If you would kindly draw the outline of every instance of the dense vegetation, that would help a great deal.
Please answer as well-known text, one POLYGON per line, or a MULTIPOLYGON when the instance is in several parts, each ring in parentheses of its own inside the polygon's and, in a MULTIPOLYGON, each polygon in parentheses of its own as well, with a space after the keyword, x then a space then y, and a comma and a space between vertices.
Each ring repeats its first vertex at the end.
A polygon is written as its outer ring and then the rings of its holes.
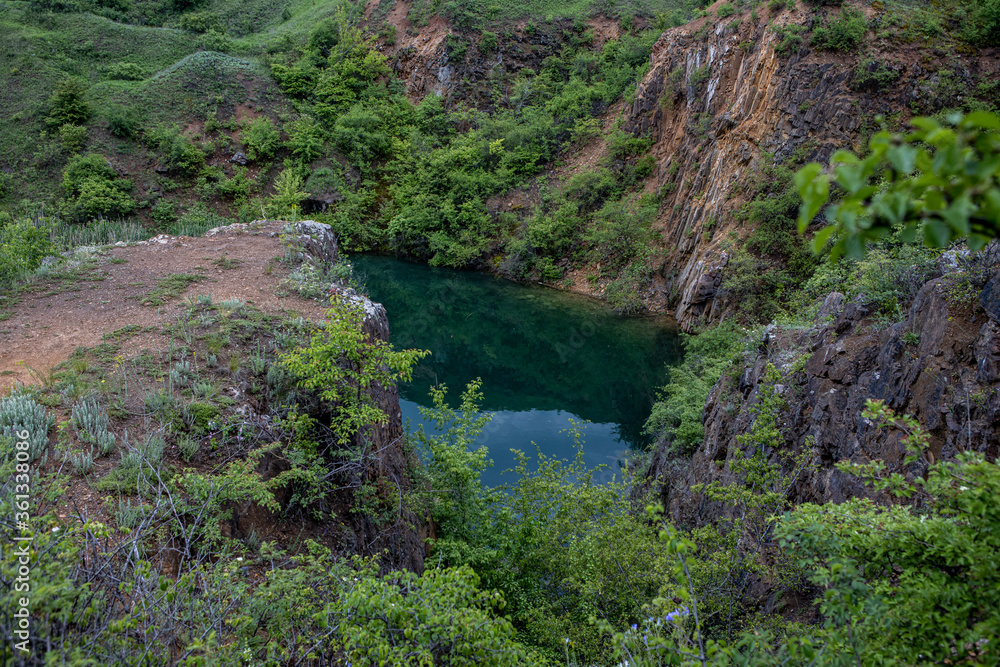
MULTIPOLYGON (((32 645, 39 660, 72 664, 434 664, 825 665, 1000 662, 998 467, 973 454, 936 462, 916 422, 873 403, 865 418, 901 433, 910 459, 927 473, 911 483, 878 467, 844 468, 900 499, 895 505, 789 506, 786 489, 812 461, 786 445, 784 376, 770 368, 727 484, 699 489, 727 510, 699 529, 672 525, 625 469, 613 484, 597 484, 581 462, 523 456, 516 484, 489 490, 479 482, 490 453, 473 442, 489 420, 478 411, 482 383, 473 380, 450 408, 446 387, 434 387, 427 417, 439 427, 407 434, 405 481, 387 482, 365 435, 389 421, 367 392, 406 379, 421 350, 397 350, 360 332, 363 315, 350 300, 335 302, 324 325, 267 315, 239 301, 215 303, 206 295, 186 302, 183 315, 166 330, 170 350, 125 357, 120 342, 141 332, 121 329, 31 386, 0 399, 0 509, 10 518, 30 463, 35 506, 28 531, 5 519, 4 540, 32 534, 32 645), (421 522, 433 527, 423 574, 404 570, 391 553, 356 554, 351 539, 367 530, 395 536, 421 522), (298 530, 283 543, 225 529, 249 506, 298 530), (57 510, 69 489, 100 492, 110 521, 57 510), (260 410, 240 413, 219 386, 237 383, 260 410), (782 610, 796 598, 817 602, 782 610), (762 605, 762 588, 779 603, 762 605), (322 543, 332 529, 339 548, 322 543)), ((621 312, 636 312, 664 248, 652 227, 666 193, 642 194, 654 167, 650 137, 626 133, 607 111, 630 102, 660 29, 706 15, 701 2, 414 1, 408 19, 419 28, 440 14, 455 28, 446 42, 450 64, 482 63, 502 50, 512 63, 444 95, 413 100, 381 48, 399 37, 376 22, 394 3, 376 2, 368 24, 356 2, 44 0, 10 3, 0 21, 0 98, 12 117, 1 137, 0 284, 16 293, 24 279, 78 281, 103 260, 86 249, 44 268, 43 258, 76 246, 143 238, 158 230, 194 235, 227 221, 309 214, 334 226, 344 247, 398 252, 430 262, 557 284, 581 268, 621 312), (551 175, 576 151, 603 136, 608 150, 596 167, 562 179, 551 175), (599 13, 617 22, 621 35, 600 45, 587 20, 599 13)), ((701 443, 704 400, 716 382, 730 383, 766 323, 810 321, 821 297, 835 289, 867 303, 878 318, 893 322, 936 265, 936 252, 910 244, 917 232, 940 248, 959 237, 980 245, 998 233, 997 160, 996 85, 941 70, 910 111, 938 115, 908 135, 877 133, 860 157, 841 152, 829 179, 800 152, 780 160, 768 154, 740 187, 742 235, 721 286, 732 302, 729 320, 692 338, 648 424, 671 457, 687 457, 701 443), (826 228, 815 220, 830 198, 836 182, 826 228)), ((998 0, 911 5, 880 1, 873 18, 839 2, 806 3, 811 20, 776 29, 780 56, 809 47, 851 55, 851 89, 876 93, 899 73, 863 51, 869 36, 895 44, 934 39, 965 50, 996 45, 1000 19, 998 0)), ((325 299, 330 281, 350 282, 350 266, 298 266, 288 289, 325 299)), ((7 552, 0 568, 0 626, 15 639, 18 561, 7 552)), ((146 304, 159 305, 201 277, 179 273, 149 293, 146 304)), ((715 19, 764 9, 762 3, 732 2, 715 9, 715 19)))

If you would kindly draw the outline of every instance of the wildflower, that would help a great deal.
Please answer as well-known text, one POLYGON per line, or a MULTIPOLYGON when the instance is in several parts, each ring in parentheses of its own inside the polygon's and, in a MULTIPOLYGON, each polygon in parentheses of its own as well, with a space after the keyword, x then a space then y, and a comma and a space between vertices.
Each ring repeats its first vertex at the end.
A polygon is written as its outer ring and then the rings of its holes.
POLYGON ((237 557, 237 562, 242 562, 243 560, 243 558, 241 557, 237 557))

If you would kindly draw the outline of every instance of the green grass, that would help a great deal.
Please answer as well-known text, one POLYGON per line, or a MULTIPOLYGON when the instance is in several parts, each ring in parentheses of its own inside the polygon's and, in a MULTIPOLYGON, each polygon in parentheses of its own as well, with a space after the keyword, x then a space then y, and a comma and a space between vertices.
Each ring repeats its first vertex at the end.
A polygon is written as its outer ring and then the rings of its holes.
POLYGON ((186 290, 189 286, 198 282, 205 278, 205 275, 191 274, 171 274, 159 280, 155 289, 151 292, 141 301, 142 305, 151 306, 159 306, 172 299, 176 298, 186 290))
POLYGON ((149 239, 154 233, 135 220, 100 220, 85 224, 71 223, 63 219, 56 219, 50 233, 50 237, 57 248, 64 249, 70 249, 81 246, 96 246, 113 244, 119 242, 134 242, 149 239))

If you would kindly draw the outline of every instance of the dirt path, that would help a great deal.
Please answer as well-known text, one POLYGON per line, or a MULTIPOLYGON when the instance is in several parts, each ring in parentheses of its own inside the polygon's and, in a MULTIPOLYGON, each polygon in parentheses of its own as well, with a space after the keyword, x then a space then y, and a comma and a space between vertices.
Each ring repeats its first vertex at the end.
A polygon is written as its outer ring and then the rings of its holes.
MULTIPOLYGON (((237 297, 269 313, 287 312, 321 320, 324 309, 319 303, 294 296, 278 296, 278 283, 289 274, 287 266, 277 261, 285 251, 277 235, 281 224, 270 223, 248 232, 226 232, 207 238, 159 237, 146 245, 114 248, 101 253, 95 262, 73 274, 39 280, 24 293, 7 320, 0 323, 0 392, 19 382, 32 382, 30 369, 45 375, 52 367, 68 358, 78 346, 94 346, 102 342, 102 335, 129 325, 159 328, 182 311, 185 297, 209 294, 215 302, 237 297), (164 278, 181 274, 202 277, 160 305, 143 305, 164 278)), ((138 349, 150 340, 148 335, 131 340, 138 349)))

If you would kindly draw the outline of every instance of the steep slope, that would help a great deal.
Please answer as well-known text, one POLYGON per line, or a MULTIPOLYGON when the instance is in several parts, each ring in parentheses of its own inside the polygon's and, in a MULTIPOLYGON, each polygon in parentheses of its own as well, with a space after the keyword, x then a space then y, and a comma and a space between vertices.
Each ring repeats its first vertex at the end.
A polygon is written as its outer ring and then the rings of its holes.
POLYGON ((646 187, 665 195, 657 225, 669 251, 660 268, 681 325, 689 329, 697 322, 716 321, 725 310, 725 302, 716 298, 731 248, 745 233, 738 213, 746 201, 743 190, 765 157, 775 160, 826 160, 835 149, 856 147, 877 124, 878 114, 898 123, 911 113, 931 113, 976 102, 976 97, 997 102, 990 84, 1000 76, 1000 59, 995 48, 972 52, 960 45, 900 44, 878 30, 889 16, 865 7, 870 29, 878 34, 865 42, 866 53, 819 50, 800 35, 821 25, 828 14, 761 9, 742 13, 729 20, 703 19, 666 31, 654 47, 650 67, 626 113, 624 127, 635 135, 652 134, 657 168, 646 187))

